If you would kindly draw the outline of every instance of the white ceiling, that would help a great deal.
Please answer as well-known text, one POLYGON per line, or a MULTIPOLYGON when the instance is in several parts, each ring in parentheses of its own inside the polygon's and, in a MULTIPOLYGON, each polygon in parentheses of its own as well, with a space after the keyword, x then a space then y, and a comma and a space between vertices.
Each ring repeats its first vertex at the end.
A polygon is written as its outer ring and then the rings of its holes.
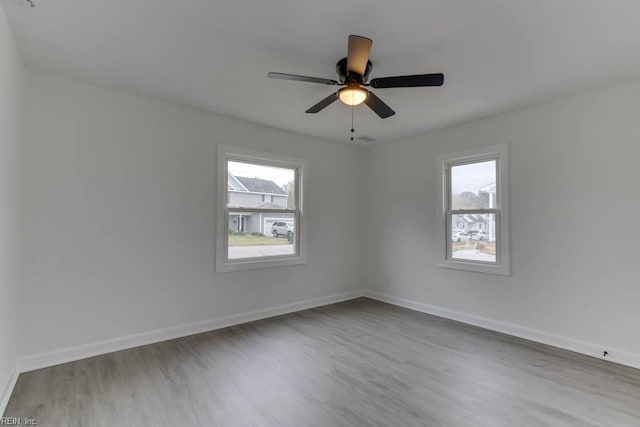
POLYGON ((158 98, 309 135, 348 142, 351 117, 349 107, 337 102, 315 116, 303 112, 336 89, 330 86, 267 79, 269 70, 336 79, 335 63, 346 54, 348 34, 357 34, 373 38, 371 77, 439 72, 445 73, 445 84, 442 88, 380 89, 375 92, 398 113, 384 121, 363 105, 355 108, 356 134, 386 141, 599 87, 640 77, 640 3, 636 0, 406 0, 384 1, 328 0, 238 0, 234 1, 196 0, 38 0, 36 9, 22 7, 19 0, 3 0, 16 41, 26 63, 34 68, 104 86, 158 98))

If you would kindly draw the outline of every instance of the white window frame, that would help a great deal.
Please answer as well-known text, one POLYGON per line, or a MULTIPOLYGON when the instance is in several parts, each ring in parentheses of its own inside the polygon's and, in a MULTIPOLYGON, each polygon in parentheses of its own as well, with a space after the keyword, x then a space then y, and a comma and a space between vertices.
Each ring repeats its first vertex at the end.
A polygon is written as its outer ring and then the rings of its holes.
POLYGON ((484 273, 503 275, 511 275, 509 192, 508 143, 503 143, 479 148, 437 156, 438 167, 437 236, 440 256, 439 267, 484 273), (496 160, 496 207, 491 209, 483 209, 469 210, 469 213, 488 213, 495 214, 496 222, 496 263, 490 262, 453 259, 450 252, 451 244, 451 229, 450 218, 456 214, 464 213, 464 210, 450 210, 450 171, 452 166, 480 162, 489 160, 496 160))
POLYGON ((216 220, 216 272, 220 273, 265 268, 298 265, 307 263, 306 202, 305 191, 308 165, 307 160, 273 153, 219 144, 217 148, 216 220), (295 243, 297 252, 293 255, 283 255, 263 257, 236 259, 228 259, 228 233, 229 213, 235 211, 254 211, 268 213, 294 213, 296 218, 295 243), (228 175, 227 166, 229 160, 258 164, 269 166, 291 168, 295 170, 296 190, 296 209, 267 209, 245 208, 229 208, 227 201, 227 183, 228 175))

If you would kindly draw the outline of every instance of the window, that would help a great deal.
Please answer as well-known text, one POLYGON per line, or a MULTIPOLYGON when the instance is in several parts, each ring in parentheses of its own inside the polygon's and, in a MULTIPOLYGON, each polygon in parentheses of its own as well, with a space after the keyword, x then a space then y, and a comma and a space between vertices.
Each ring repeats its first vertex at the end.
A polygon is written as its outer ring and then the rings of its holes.
POLYGON ((217 219, 216 268, 218 272, 225 272, 259 268, 293 265, 306 263, 306 235, 304 225, 304 199, 303 194, 306 172, 306 161, 276 154, 218 145, 217 219))
POLYGON ((490 147, 445 155, 438 156, 438 239, 440 243, 441 258, 440 267, 506 275, 510 275, 508 173, 508 144, 499 144, 490 147))

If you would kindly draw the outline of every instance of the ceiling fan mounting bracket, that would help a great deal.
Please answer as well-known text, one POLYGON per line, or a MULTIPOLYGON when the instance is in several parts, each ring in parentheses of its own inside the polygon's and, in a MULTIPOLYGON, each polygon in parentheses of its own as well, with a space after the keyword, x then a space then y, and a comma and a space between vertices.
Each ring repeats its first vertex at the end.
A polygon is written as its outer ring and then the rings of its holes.
POLYGON ((336 71, 339 77, 340 83, 344 84, 353 83, 357 83, 362 84, 366 82, 372 69, 372 63, 368 59, 366 69, 364 75, 360 75, 355 73, 348 72, 347 65, 347 59, 346 57, 337 62, 336 67, 336 71))

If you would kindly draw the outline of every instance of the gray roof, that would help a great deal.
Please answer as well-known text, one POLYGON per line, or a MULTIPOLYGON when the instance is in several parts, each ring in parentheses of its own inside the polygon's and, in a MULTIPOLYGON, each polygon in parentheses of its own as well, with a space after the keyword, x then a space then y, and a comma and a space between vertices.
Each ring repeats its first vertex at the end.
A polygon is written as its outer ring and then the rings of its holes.
POLYGON ((229 174, 228 177, 228 190, 242 190, 241 185, 237 179, 231 174, 229 174))
POLYGON ((270 180, 267 180, 256 178, 243 177, 235 176, 236 180, 240 182, 249 192, 263 193, 281 195, 286 195, 287 193, 282 190, 276 183, 270 180))
POLYGON ((487 222, 486 218, 482 215, 476 214, 465 214, 461 215, 462 219, 468 223, 476 223, 480 222, 481 223, 485 223, 487 222))

